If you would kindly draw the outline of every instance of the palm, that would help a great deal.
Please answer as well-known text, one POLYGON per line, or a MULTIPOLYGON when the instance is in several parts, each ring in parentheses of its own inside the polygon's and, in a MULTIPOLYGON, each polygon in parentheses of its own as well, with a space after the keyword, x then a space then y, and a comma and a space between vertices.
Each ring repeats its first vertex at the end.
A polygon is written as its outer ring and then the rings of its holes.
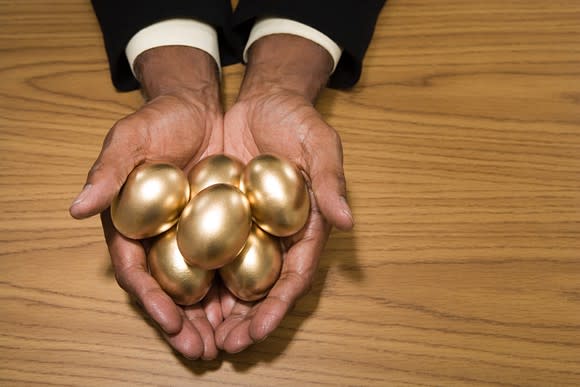
MULTIPOLYGON (((306 170, 309 156, 309 137, 313 135, 310 128, 318 128, 322 118, 309 102, 297 95, 290 93, 279 93, 277 94, 257 97, 249 101, 239 102, 232 107, 225 116, 224 151, 239 157, 242 161, 246 162, 258 154, 268 152, 282 155, 296 163, 301 169, 306 170), (289 107, 293 108, 289 111, 289 107)), ((318 135, 325 135, 325 132, 318 135)))
POLYGON ((219 109, 210 109, 206 106, 192 101, 179 94, 170 94, 158 97, 149 102, 139 110, 118 123, 108 135, 106 141, 110 141, 116 144, 123 143, 128 146, 127 150, 143 159, 137 161, 170 161, 187 171, 201 158, 211 153, 221 152, 222 144, 223 121, 219 109))
POLYGON ((237 352, 269 335, 278 325, 297 299, 308 290, 315 274, 319 259, 331 228, 326 218, 331 218, 331 223, 336 224, 335 209, 329 208, 327 213, 322 212, 318 204, 327 199, 333 204, 336 194, 318 188, 319 183, 329 179, 325 171, 342 170, 342 157, 340 141, 335 131, 325 123, 311 104, 299 95, 287 91, 253 98, 236 104, 226 114, 224 121, 224 151, 235 156, 246 162, 260 153, 271 153, 283 156, 295 163, 307 175, 312 207, 311 213, 305 228, 296 235, 282 240, 285 248, 283 266, 280 278, 265 299, 256 303, 249 303, 238 300, 223 287, 221 291, 221 302, 224 321, 216 330, 216 344, 229 352, 237 352), (320 149, 325 149, 324 156, 320 158, 320 149), (313 177, 312 185, 309 177, 313 177))

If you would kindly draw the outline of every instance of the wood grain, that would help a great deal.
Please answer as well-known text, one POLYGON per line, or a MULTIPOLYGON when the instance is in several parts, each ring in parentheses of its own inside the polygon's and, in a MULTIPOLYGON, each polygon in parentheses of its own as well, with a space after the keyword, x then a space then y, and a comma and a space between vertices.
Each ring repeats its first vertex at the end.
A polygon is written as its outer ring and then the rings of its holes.
MULTIPOLYGON (((139 93, 116 94, 111 86, 100 33, 88 2, 55 0, 0 1, 0 385, 271 385, 500 385, 513 386, 580 385, 580 22, 579 1, 517 1, 391 0, 382 12, 360 82, 351 92, 325 90, 319 104, 320 111, 342 134, 349 191, 357 224, 354 232, 332 234, 313 288, 269 339, 236 356, 222 355, 216 362, 188 362, 175 355, 115 284, 98 220, 72 221, 66 209, 79 189, 107 131, 115 121, 141 105, 139 93)), ((226 102, 231 105, 244 70, 239 64, 224 70, 226 102)))

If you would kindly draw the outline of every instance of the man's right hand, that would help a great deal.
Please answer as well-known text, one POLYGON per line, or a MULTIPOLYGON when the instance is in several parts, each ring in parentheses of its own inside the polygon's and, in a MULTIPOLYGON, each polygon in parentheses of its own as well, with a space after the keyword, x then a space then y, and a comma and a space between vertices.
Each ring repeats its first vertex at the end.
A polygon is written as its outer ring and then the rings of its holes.
POLYGON ((104 141, 100 154, 89 172, 84 188, 71 205, 70 212, 74 218, 81 219, 101 213, 103 228, 118 284, 135 298, 149 316, 158 324, 167 340, 174 349, 189 358, 213 359, 217 356, 213 330, 222 320, 221 308, 214 288, 201 304, 183 308, 176 305, 162 290, 147 270, 146 253, 141 242, 125 238, 114 229, 109 214, 109 206, 131 171, 138 165, 147 161, 165 161, 173 163, 187 172, 199 160, 205 156, 223 151, 223 117, 219 97, 219 80, 217 66, 213 58, 204 52, 193 48, 177 46, 156 48, 146 51, 136 59, 135 70, 148 102, 134 113, 118 121, 109 131, 104 141))

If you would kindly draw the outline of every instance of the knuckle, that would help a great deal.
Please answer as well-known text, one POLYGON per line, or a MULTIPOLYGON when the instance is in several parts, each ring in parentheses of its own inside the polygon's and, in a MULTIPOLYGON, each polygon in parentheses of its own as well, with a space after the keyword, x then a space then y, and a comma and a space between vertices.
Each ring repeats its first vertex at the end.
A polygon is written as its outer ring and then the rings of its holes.
POLYGON ((340 194, 345 195, 346 195, 346 190, 347 184, 345 174, 343 169, 341 167, 340 169, 336 174, 338 182, 339 187, 338 188, 340 192, 340 194))
POLYGON ((302 290, 299 296, 300 297, 302 297, 308 294, 312 290, 313 286, 312 281, 310 280, 306 280, 304 282, 303 281, 302 290))
POLYGON ((128 292, 128 288, 126 276, 124 272, 120 270, 115 270, 115 279, 117 283, 121 288, 127 292, 128 292))
POLYGON ((342 167, 339 167, 334 173, 338 181, 341 185, 345 185, 346 183, 346 178, 344 170, 342 167))
POLYGON ((148 287, 139 293, 142 293, 139 295, 145 303, 146 300, 154 300, 158 298, 159 297, 164 297, 165 293, 161 289, 160 287, 148 287))
POLYGON ((87 174, 87 181, 89 181, 93 179, 95 175, 97 175, 103 168, 103 164, 100 157, 99 157, 92 166, 89 170, 87 174))
POLYGON ((295 285, 296 293, 296 297, 291 300, 284 300, 290 307, 297 299, 302 297, 310 291, 312 287, 312 276, 307 273, 300 274, 298 273, 292 272, 287 274, 288 280, 293 282, 295 285))
POLYGON ((140 268, 135 268, 134 266, 126 264, 123 260, 117 260, 113 259, 113 266, 115 275, 115 279, 119 286, 124 290, 129 293, 133 293, 131 283, 135 273, 140 268))
POLYGON ((108 132, 104 139, 103 144, 103 150, 109 147, 113 144, 119 141, 120 138, 126 137, 127 130, 129 126, 127 122, 127 118, 122 118, 114 124, 108 132))
POLYGON ((118 121, 109 131, 104 139, 100 154, 88 173, 87 180, 94 180, 101 175, 111 175, 122 183, 132 168, 145 160, 149 146, 148 137, 144 135, 138 120, 129 116, 118 121))
POLYGON ((148 145, 146 130, 147 127, 144 121, 136 115, 132 115, 127 117, 123 118, 116 122, 114 126, 110 130, 104 140, 103 149, 111 147, 115 147, 127 154, 136 158, 145 153, 148 145))
POLYGON ((340 148, 342 145, 342 140, 340 134, 334 128, 330 127, 329 128, 329 137, 331 140, 333 142, 339 146, 340 148))

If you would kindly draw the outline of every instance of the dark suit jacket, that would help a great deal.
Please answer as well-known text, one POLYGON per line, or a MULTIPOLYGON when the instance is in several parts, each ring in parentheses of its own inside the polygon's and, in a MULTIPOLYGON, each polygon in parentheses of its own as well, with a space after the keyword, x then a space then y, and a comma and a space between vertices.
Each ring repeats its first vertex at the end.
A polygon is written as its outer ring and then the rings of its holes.
POLYGON ((240 0, 234 13, 229 0, 91 0, 101 27, 108 56, 112 80, 117 89, 123 91, 134 90, 140 86, 132 74, 124 52, 126 46, 131 37, 141 29, 156 22, 173 18, 192 18, 203 21, 215 27, 218 33, 222 65, 240 62, 242 50, 248 38, 252 25, 257 18, 271 16, 291 19, 313 27, 330 37, 344 50, 336 69, 329 82, 329 87, 344 88, 353 86, 359 79, 362 67, 362 61, 371 38, 378 15, 386 0, 240 0))

